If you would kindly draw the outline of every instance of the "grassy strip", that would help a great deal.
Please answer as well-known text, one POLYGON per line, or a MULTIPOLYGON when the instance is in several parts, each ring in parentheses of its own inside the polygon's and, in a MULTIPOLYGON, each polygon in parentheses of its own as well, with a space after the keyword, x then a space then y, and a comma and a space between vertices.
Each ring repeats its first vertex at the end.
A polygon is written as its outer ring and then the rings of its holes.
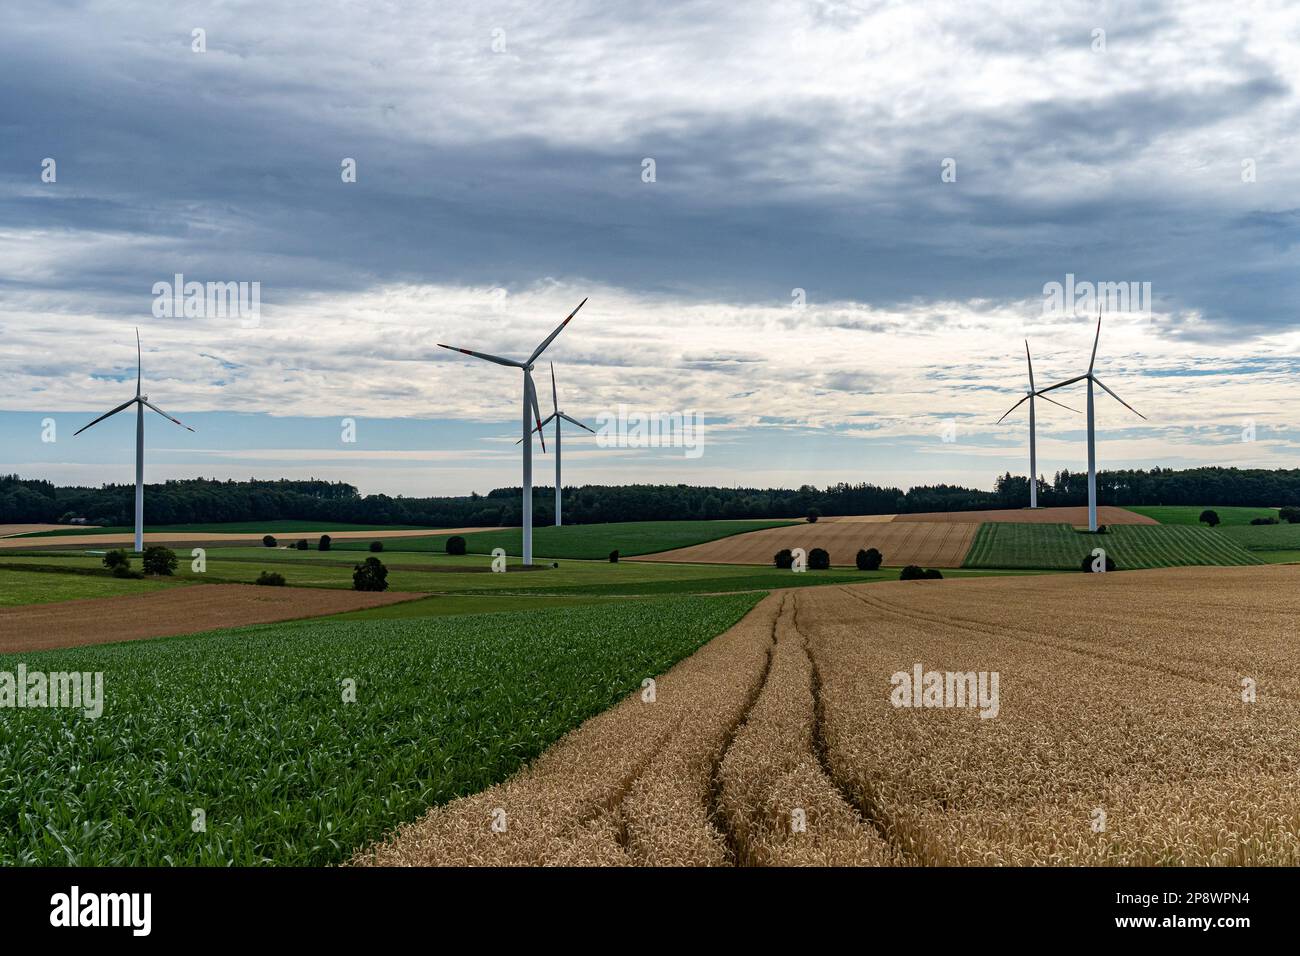
MULTIPOLYGON (((759 599, 749 595, 407 621, 303 622, 24 655, 29 671, 103 671, 105 710, 97 721, 73 709, 7 709, 0 720, 0 865, 316 865, 336 862, 432 805, 481 790, 505 778, 583 720, 599 713, 733 624, 759 599), (344 680, 356 681, 355 703, 343 702, 344 680), (193 832, 194 809, 204 810, 207 831, 193 832)), ((14 671, 20 659, 0 655, 0 670, 14 671)))
POLYGON ((1247 565, 1264 563, 1228 537, 1208 528, 1182 525, 1112 525, 1108 534, 1095 536, 1079 532, 1066 524, 1018 524, 989 522, 981 526, 964 563, 966 568, 1035 568, 1057 570, 1076 570, 1093 548, 1103 548, 1120 569, 1128 569, 1207 565, 1247 565))
POLYGON ((1252 519, 1263 517, 1278 517, 1278 508, 1233 506, 1179 506, 1125 506, 1127 510, 1155 519, 1163 525, 1200 525, 1199 517, 1204 510, 1214 510, 1218 515, 1221 522, 1220 528, 1235 526, 1249 526, 1252 519))

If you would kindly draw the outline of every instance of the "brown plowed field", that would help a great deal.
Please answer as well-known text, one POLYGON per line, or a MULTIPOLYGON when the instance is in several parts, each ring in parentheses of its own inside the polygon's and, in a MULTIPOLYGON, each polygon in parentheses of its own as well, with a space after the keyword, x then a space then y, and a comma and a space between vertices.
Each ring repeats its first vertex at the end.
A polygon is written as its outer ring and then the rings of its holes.
MULTIPOLYGON (((0 538, 0 549, 66 549, 110 547, 134 544, 133 533, 124 534, 74 535, 46 537, 0 538)), ((387 539, 501 530, 495 527, 467 527, 446 529, 373 531, 332 531, 327 528, 317 531, 297 531, 276 535, 285 543, 301 538, 311 538, 321 534, 329 534, 333 540, 364 539, 387 539)), ((214 546, 260 545, 263 536, 259 534, 242 534, 187 532, 157 532, 144 534, 145 545, 159 544, 197 546, 201 545, 214 546)))
POLYGON ((305 618, 385 605, 427 596, 401 592, 359 592, 341 589, 274 587, 237 584, 200 584, 171 587, 146 594, 0 608, 0 653, 25 652, 199 632, 213 629, 305 618))
POLYGON ((723 564, 748 564, 771 565, 775 553, 783 548, 824 549, 828 551, 832 565, 853 567, 858 549, 874 547, 881 551, 885 565, 892 566, 919 565, 929 567, 952 568, 961 566, 978 528, 978 524, 949 522, 892 522, 821 521, 749 532, 693 546, 625 560, 723 564))
MULTIPOLYGON (((1055 508, 1019 509, 901 514, 894 516, 894 522, 943 522, 966 523, 1002 522, 1017 523, 1066 523, 1085 528, 1088 524, 1087 507, 1060 507, 1055 508)), ((1098 524, 1137 524, 1154 525, 1159 523, 1154 519, 1120 507, 1108 506, 1098 506, 1098 524)))
POLYGON ((791 590, 770 595, 741 622, 660 678, 654 704, 639 694, 576 729, 515 779, 438 808, 353 860, 362 864, 944 864, 1296 865, 1300 860, 1300 648, 1290 637, 1300 610, 1300 567, 1166 569, 1110 574, 904 582, 791 590), (927 672, 996 672, 999 682, 994 716, 982 718, 977 707, 896 707, 894 677, 919 665, 927 672), (1243 701, 1244 677, 1257 696, 1243 701))

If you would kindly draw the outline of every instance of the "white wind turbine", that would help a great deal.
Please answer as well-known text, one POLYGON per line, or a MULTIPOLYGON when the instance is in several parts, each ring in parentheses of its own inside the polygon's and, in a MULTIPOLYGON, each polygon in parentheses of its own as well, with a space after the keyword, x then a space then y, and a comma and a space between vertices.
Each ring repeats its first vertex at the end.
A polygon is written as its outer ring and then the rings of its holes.
MULTIPOLYGON (((566 421, 595 434, 594 430, 558 409, 558 400, 553 363, 550 363, 551 370, 553 397, 553 412, 534 429, 540 434, 543 427, 554 419, 555 429, 554 439, 556 468, 555 489, 555 526, 562 526, 561 509, 561 420, 566 421)), ((521 439, 517 444, 523 443, 521 439)))
MULTIPOLYGON (((523 565, 532 565, 532 444, 530 438, 534 426, 530 419, 530 410, 539 430, 542 423, 537 401, 535 387, 531 374, 534 367, 533 363, 560 333, 586 302, 586 297, 535 350, 526 361, 522 362, 438 343, 442 347, 501 365, 521 369, 524 374, 522 429, 523 461, 522 517, 523 527, 523 565)), ((542 439, 543 452, 545 447, 543 434, 542 439)))
POLYGON ((1094 383, 1139 417, 1146 421, 1146 416, 1137 412, 1093 374, 1101 327, 1101 314, 1099 309, 1098 325, 1091 357, 1087 373, 1058 383, 1041 390, 1040 394, 1084 380, 1088 382, 1087 401, 1088 488, 1088 506, 1089 530, 1093 532, 1097 531, 1096 500, 1096 473, 1094 411, 1094 383))
POLYGON ((143 502, 144 488, 143 469, 144 447, 144 426, 143 411, 146 406, 170 421, 192 432, 196 431, 163 411, 148 400, 148 396, 141 394, 142 367, 140 341, 137 328, 137 387, 135 396, 123 404, 100 416, 74 433, 74 437, 102 421, 135 404, 137 413, 136 432, 136 454, 134 528, 134 549, 137 553, 143 551, 143 502))
POLYGON ((1031 358, 1027 339, 1025 345, 1029 379, 1029 389, 1026 395, 1021 399, 998 420, 998 425, 1025 401, 1029 401, 1029 410, 1030 494, 1030 508, 1037 508, 1036 428, 1035 397, 1041 397, 1046 401, 1077 413, 1078 411, 1043 395, 1035 389, 1031 358))

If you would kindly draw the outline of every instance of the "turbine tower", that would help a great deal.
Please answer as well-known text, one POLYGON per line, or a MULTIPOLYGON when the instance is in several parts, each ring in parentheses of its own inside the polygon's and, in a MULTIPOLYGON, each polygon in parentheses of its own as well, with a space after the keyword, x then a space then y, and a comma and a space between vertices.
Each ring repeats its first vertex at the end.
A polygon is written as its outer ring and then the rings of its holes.
MULTIPOLYGON (((535 349, 526 361, 522 362, 439 343, 441 347, 500 365, 521 369, 524 374, 522 427, 523 463, 522 515, 523 531, 523 564, 532 565, 532 444, 530 438, 535 422, 539 433, 542 423, 532 376, 535 361, 560 333, 586 302, 585 297, 579 304, 541 344, 535 349)), ((544 436, 542 434, 542 447, 545 452, 544 436)))
POLYGON ((1038 393, 1039 394, 1086 380, 1088 384, 1087 397, 1088 502, 1089 531, 1093 532, 1097 531, 1096 472, 1095 441, 1094 384, 1099 386, 1121 404, 1142 419, 1147 420, 1145 416, 1137 412, 1093 374, 1101 327, 1101 314, 1099 309, 1098 325, 1091 357, 1087 373, 1049 386, 1038 393))
MULTIPOLYGON (((558 409, 558 402, 553 363, 550 363, 551 367, 553 398, 553 412, 534 429, 539 433, 544 426, 553 420, 555 421, 555 430, 554 439, 556 468, 555 489, 555 519, 554 523, 557 527, 562 525, 561 512, 562 485, 561 476, 561 421, 567 421, 595 434, 594 430, 558 409)), ((515 444, 522 443, 522 439, 515 444)))
POLYGON ((144 488, 143 469, 144 447, 144 426, 143 411, 146 406, 170 421, 192 432, 196 431, 162 410, 148 400, 148 396, 141 393, 142 367, 140 342, 137 327, 137 387, 135 397, 94 420, 74 433, 74 437, 92 427, 96 424, 135 404, 137 413, 136 430, 136 451, 134 529, 134 550, 138 553, 143 550, 143 500, 144 488))
POLYGON ((1040 397, 1047 401, 1077 413, 1078 411, 1043 395, 1035 389, 1031 358, 1028 344, 1026 339, 1025 343, 1029 380, 1029 389, 1026 395, 1021 399, 998 420, 999 425, 1013 411, 1027 400, 1029 404, 1029 429, 1030 477, 1029 481, 1030 493, 1030 509, 1037 508, 1036 432, 1035 398, 1040 397))

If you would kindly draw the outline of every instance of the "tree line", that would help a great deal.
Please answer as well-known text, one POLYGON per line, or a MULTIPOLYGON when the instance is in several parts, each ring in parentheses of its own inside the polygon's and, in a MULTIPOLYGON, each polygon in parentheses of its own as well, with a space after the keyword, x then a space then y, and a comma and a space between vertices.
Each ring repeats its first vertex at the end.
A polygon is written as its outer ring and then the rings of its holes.
MULTIPOLYGON (((677 485, 587 485, 564 489, 564 516, 567 523, 738 518, 799 518, 813 511, 823 515, 908 513, 1021 508, 1028 502, 1028 477, 1007 473, 997 478, 992 492, 953 485, 916 486, 908 490, 863 483, 789 489, 730 488, 677 485)), ((417 498, 362 494, 351 484, 318 480, 219 480, 202 478, 169 481, 146 487, 145 518, 150 525, 286 520, 440 526, 510 526, 520 524, 520 487, 494 489, 486 495, 417 498)), ((1098 503, 1116 505, 1300 506, 1300 469, 1205 468, 1099 471, 1098 503)), ((134 485, 108 484, 99 487, 57 486, 48 481, 0 475, 0 523, 67 523, 79 519, 95 525, 130 525, 133 520, 134 485)), ((1087 500, 1087 474, 1062 470, 1050 481, 1038 478, 1041 506, 1084 505, 1087 500)), ((541 525, 553 521, 553 488, 534 487, 534 520, 541 525)))

